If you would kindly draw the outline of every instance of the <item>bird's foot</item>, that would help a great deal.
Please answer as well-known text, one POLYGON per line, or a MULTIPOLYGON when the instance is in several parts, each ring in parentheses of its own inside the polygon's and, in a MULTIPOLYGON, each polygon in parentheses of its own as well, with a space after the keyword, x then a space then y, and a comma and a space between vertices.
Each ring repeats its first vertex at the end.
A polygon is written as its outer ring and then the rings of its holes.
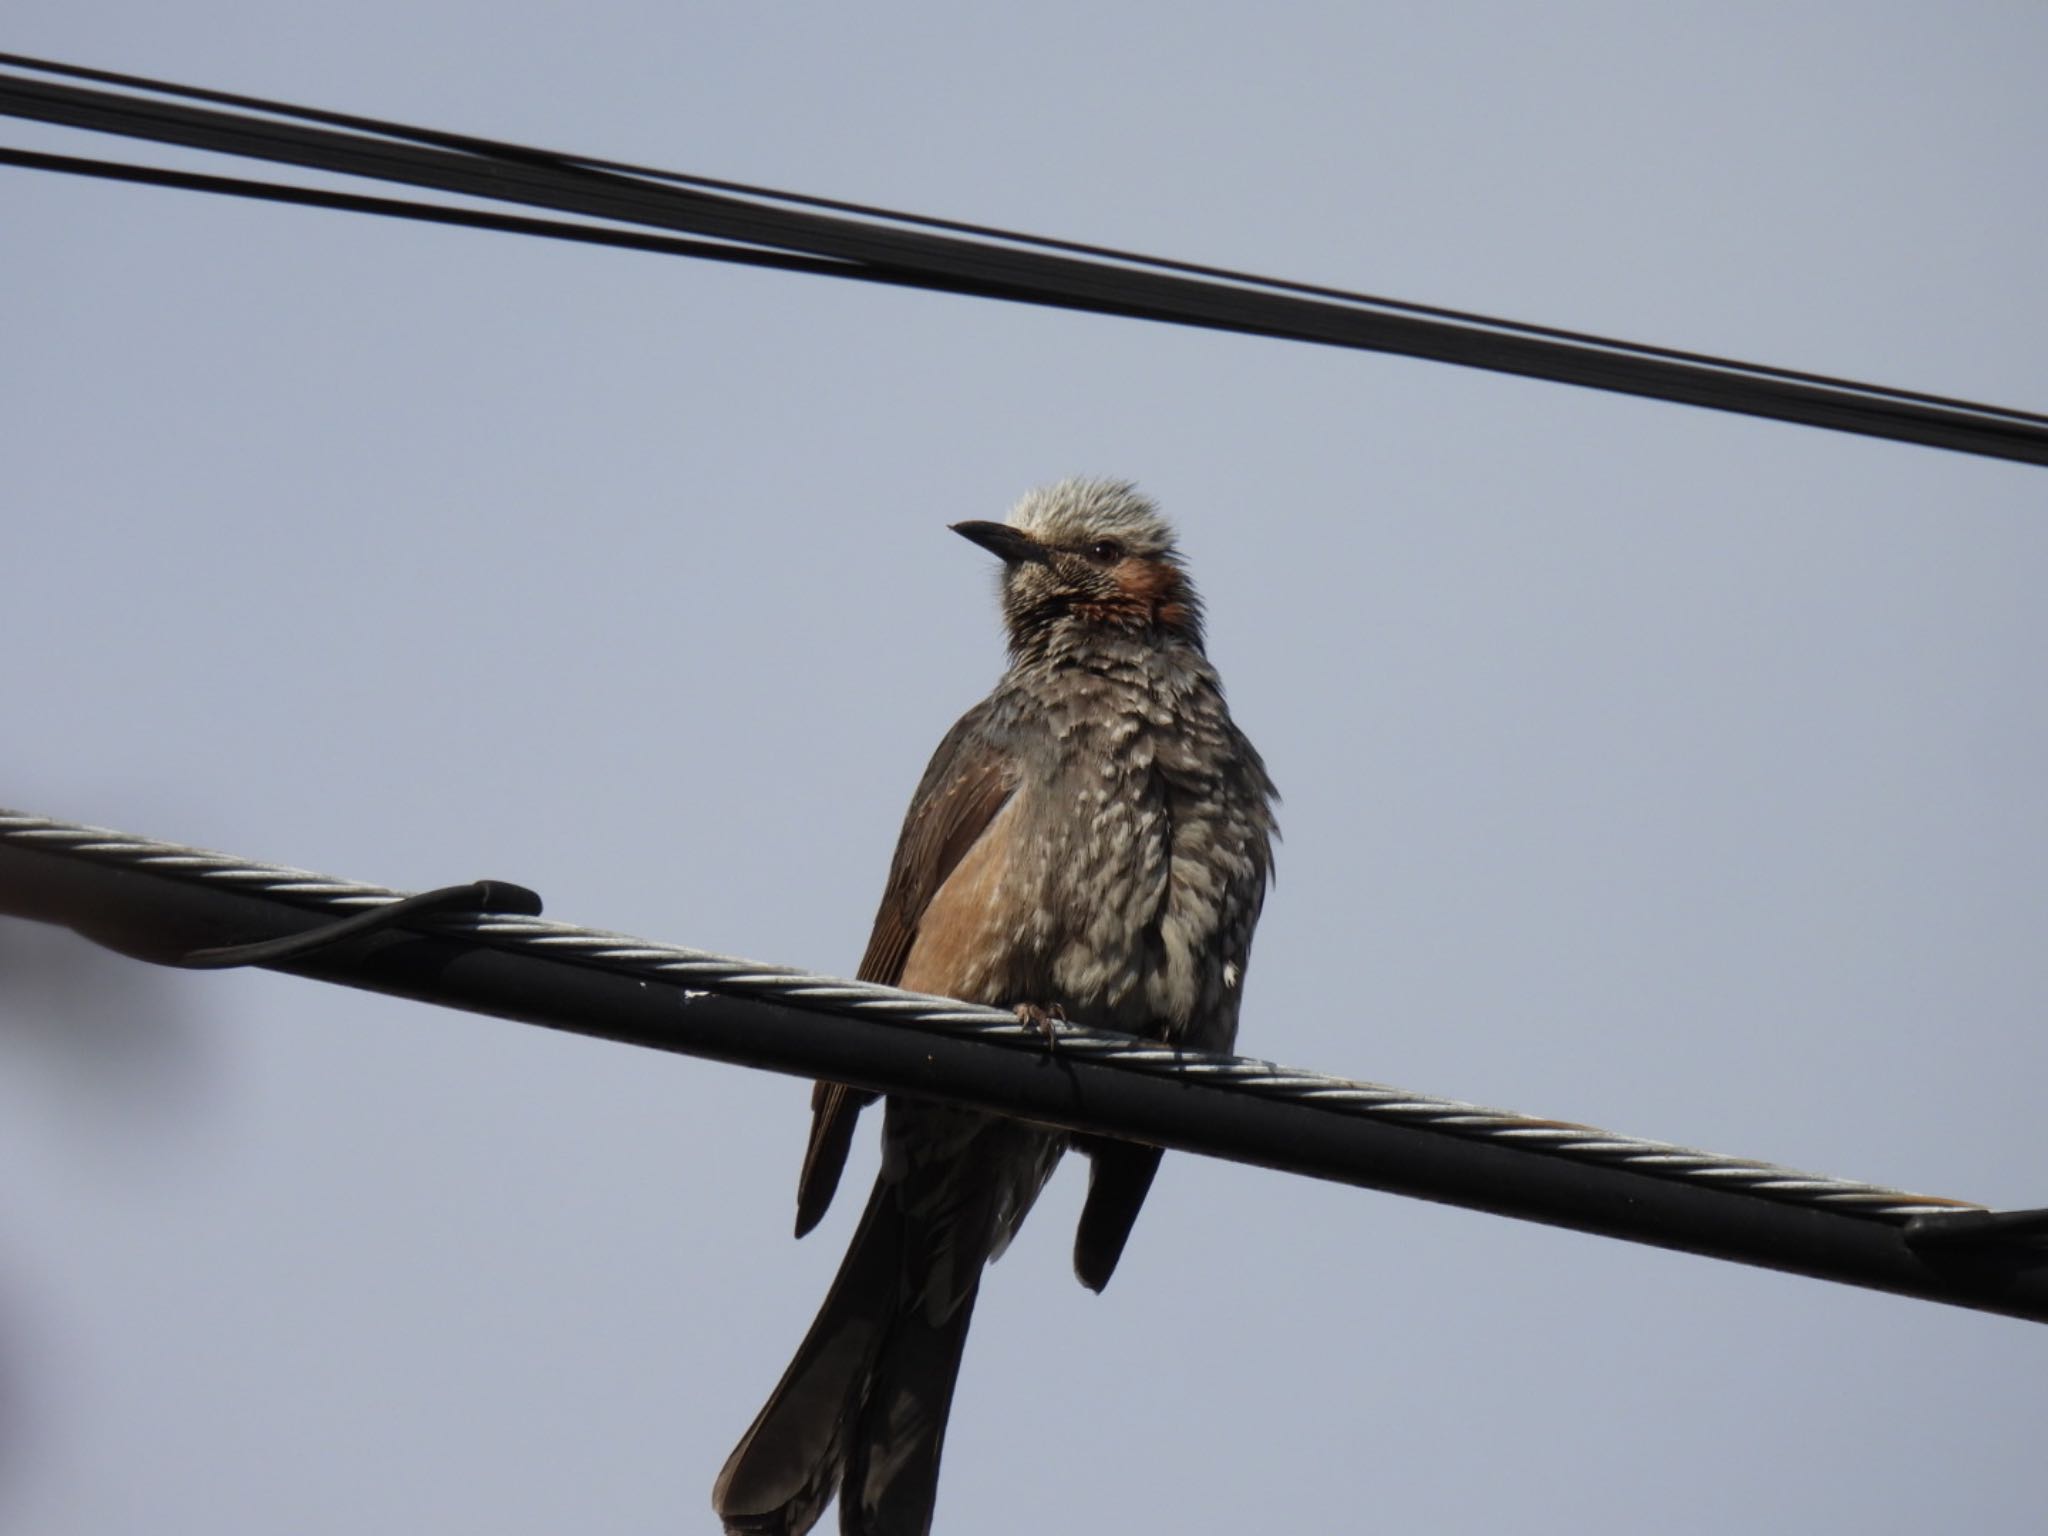
POLYGON ((1037 1029, 1049 1051, 1056 1048, 1059 1028, 1068 1022, 1064 1009, 1056 1003, 1050 1009, 1031 1003, 1016 1004, 1014 1011, 1021 1025, 1037 1029))

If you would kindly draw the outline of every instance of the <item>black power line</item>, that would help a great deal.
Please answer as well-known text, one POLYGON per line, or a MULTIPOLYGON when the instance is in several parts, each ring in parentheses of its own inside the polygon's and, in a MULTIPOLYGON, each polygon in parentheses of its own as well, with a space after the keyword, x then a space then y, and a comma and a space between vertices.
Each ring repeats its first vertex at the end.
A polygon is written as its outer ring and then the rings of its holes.
POLYGON ((7 163, 640 248, 1429 359, 2030 463, 2048 464, 2048 416, 1503 320, 973 225, 550 152, 525 146, 2 54, 0 65, 120 85, 118 92, 0 72, 0 111, 19 117, 688 234, 726 243, 715 247, 591 233, 590 228, 290 188, 9 151, 7 163))
MULTIPOLYGON (((848 276, 875 282, 938 288, 938 283, 919 283, 847 264, 786 252, 616 228, 390 198, 0 147, 0 163, 117 181, 472 228, 821 275, 848 276)), ((962 284, 955 291, 981 294, 981 288, 962 284)))
MULTIPOLYGON (((984 224, 910 213, 857 202, 798 193, 752 184, 525 146, 478 136, 417 127, 385 120, 0 52, 0 64, 264 113, 481 154, 572 165, 908 225, 1192 275, 1503 329, 1514 333, 1626 349, 1723 368, 1748 366, 1714 355, 1657 347, 1643 347, 1590 333, 1487 317, 1473 312, 1390 299, 1336 287, 1273 278, 1236 269, 1169 259, 1102 245, 1046 237, 984 224)), ((1833 376, 1773 368, 1765 370, 1780 378, 1874 392, 1898 399, 1977 410, 1983 407, 1956 398, 1863 384, 1833 376)))
POLYGON ((1022 1118, 2020 1318, 2048 1322, 2048 1225, 2040 1212, 2000 1212, 1337 1079, 1090 1030, 1068 1030, 1049 1051, 1037 1029, 1008 1014, 539 920, 532 893, 494 881, 402 899, 396 891, 0 810, 0 914, 64 923, 122 953, 170 964, 260 963, 272 969, 636 1045, 954 1102, 1022 1118))

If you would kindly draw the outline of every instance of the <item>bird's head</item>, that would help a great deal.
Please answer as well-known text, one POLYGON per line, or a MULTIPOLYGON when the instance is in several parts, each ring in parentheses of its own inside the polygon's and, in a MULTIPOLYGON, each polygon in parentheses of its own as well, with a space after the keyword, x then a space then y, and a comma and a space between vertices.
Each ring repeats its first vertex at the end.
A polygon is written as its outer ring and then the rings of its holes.
POLYGON ((1026 494, 1004 522, 970 521, 952 525, 954 531, 998 555, 1004 563, 1000 593, 1012 651, 1022 653, 1046 644, 1057 635, 1082 630, 1116 630, 1201 645, 1201 607, 1175 546, 1173 530, 1152 501, 1126 481, 1071 479, 1026 494))

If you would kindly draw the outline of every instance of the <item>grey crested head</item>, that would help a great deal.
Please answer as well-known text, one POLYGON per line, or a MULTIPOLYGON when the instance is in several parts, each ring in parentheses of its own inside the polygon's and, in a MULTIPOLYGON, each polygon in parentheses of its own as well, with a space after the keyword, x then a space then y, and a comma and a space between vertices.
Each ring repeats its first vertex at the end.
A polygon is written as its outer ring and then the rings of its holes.
POLYGON ((952 524, 954 530, 1003 559, 1002 603, 1012 651, 1021 654, 1095 633, 1111 632, 1202 647, 1201 605, 1176 546, 1173 529, 1152 500, 1124 480, 1073 478, 1026 493, 1002 523, 975 521, 952 524))

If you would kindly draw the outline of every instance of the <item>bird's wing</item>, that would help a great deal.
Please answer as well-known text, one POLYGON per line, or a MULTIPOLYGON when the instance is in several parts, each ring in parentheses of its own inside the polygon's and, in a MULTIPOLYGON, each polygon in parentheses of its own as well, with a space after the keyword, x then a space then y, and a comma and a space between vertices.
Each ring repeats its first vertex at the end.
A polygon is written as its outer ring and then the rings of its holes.
MULTIPOLYGON (((986 730, 990 706, 985 702, 963 716, 939 745, 916 791, 902 829, 866 952, 857 973, 860 979, 892 986, 898 982, 919 926, 934 895, 1015 792, 1017 777, 1014 766, 986 730)), ((816 1225, 830 1204, 844 1165, 859 1111, 875 1095, 834 1083, 814 1084, 812 1130, 799 1180, 796 1231, 800 1238, 816 1225)))
POLYGON ((1112 1276, 1162 1159, 1160 1147, 1095 1137, 1076 1137, 1073 1144, 1091 1159, 1090 1185, 1076 1232, 1073 1262, 1078 1279, 1092 1290, 1100 1292, 1112 1276))

